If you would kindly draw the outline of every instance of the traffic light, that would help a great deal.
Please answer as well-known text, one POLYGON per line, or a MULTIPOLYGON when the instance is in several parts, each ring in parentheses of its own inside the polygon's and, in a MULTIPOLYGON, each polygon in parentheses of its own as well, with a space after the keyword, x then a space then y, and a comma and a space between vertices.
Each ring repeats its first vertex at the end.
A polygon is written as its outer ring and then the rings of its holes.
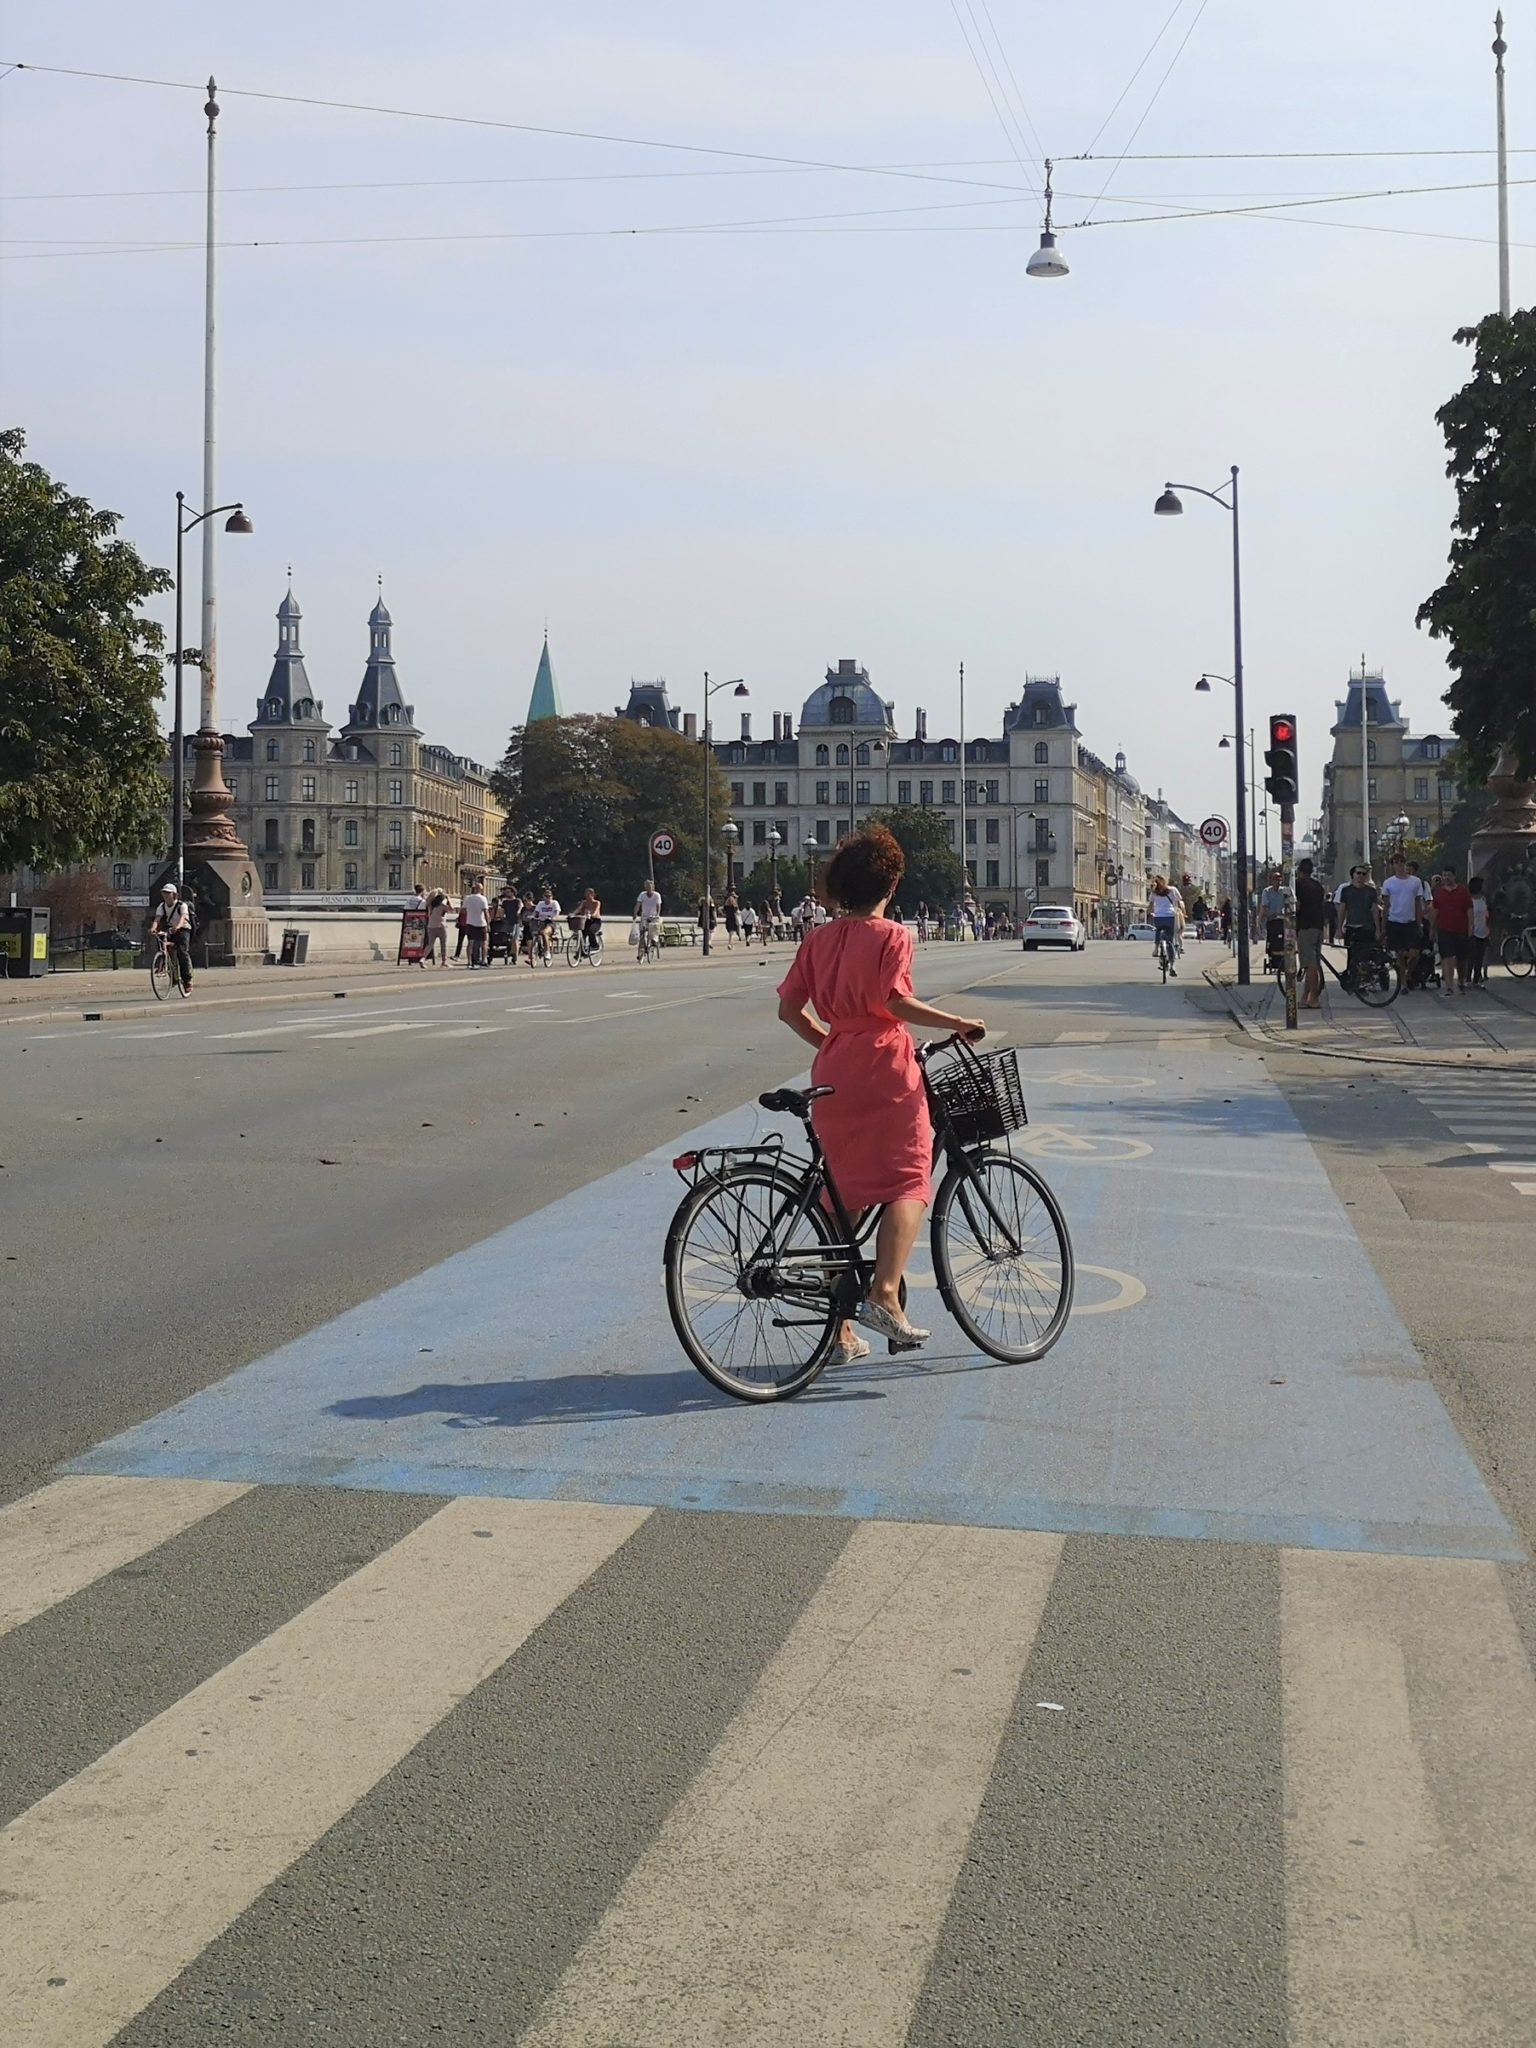
POLYGON ((1269 722, 1270 747, 1264 756, 1268 770, 1265 786, 1270 799, 1282 807, 1295 805, 1299 795, 1299 769, 1297 751, 1297 726, 1295 716, 1286 714, 1271 714, 1269 722))

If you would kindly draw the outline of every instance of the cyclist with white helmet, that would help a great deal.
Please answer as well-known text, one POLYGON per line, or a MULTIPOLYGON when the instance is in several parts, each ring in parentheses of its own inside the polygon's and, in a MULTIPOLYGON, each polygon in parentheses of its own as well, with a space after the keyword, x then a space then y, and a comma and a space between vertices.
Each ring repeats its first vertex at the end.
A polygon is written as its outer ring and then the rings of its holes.
POLYGON ((168 881, 162 886, 161 901, 152 914, 149 927, 152 935, 165 935, 183 990, 190 993, 193 977, 190 950, 192 919, 190 907, 173 882, 168 881))

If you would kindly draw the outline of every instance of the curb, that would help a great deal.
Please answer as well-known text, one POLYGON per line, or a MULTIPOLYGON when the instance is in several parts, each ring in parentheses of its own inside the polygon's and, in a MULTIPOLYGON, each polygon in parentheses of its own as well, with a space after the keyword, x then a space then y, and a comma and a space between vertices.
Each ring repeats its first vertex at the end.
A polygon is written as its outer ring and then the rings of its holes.
POLYGON ((1312 1045, 1294 1042, 1244 1014, 1232 998, 1231 987, 1216 977, 1216 970, 1203 970, 1205 981, 1223 998, 1229 1016, 1248 1039, 1270 1051, 1377 1066, 1392 1066, 1415 1070, 1449 1068, 1459 1072, 1503 1073, 1536 1071, 1536 1054, 1515 1051, 1500 1062, 1468 1055, 1459 1057, 1429 1053, 1375 1053, 1312 1045))

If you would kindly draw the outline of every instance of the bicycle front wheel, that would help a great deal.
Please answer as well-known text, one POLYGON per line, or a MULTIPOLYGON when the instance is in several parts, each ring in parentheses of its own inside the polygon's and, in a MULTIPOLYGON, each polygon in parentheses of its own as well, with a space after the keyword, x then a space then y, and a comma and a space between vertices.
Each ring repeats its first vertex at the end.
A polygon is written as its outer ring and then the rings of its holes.
POLYGON ((986 1354, 1007 1363, 1033 1362, 1043 1356, 1059 1338, 1071 1313, 1075 1273, 1070 1236, 1059 1203, 1043 1179, 1030 1165, 1001 1150, 985 1150, 952 1164, 941 1185, 931 1221, 933 1267, 946 1308, 965 1334, 986 1354))
POLYGON ((764 1402, 790 1398, 812 1383, 832 1355, 839 1323, 833 1300, 839 1264, 827 1254, 839 1241, 832 1224, 817 1202, 802 1209, 800 1180, 747 1164, 705 1179, 684 1198, 668 1231, 664 1259, 668 1308, 679 1340, 694 1366, 719 1389, 743 1401, 764 1402))
POLYGON ((150 969, 151 988, 157 1001, 164 1001, 170 993, 172 977, 172 966, 168 952, 160 951, 152 959, 150 969))
POLYGON ((1536 950, 1524 935, 1511 935, 1504 940, 1501 950, 1502 963, 1511 974, 1522 977, 1529 975, 1536 966, 1536 950))
POLYGON ((582 959, 582 952, 581 941, 577 938, 573 937, 567 939, 564 950, 566 962, 569 966, 574 967, 580 964, 582 959))
POLYGON ((1400 990, 1401 976, 1397 962, 1385 954, 1360 959, 1356 964, 1350 985, 1351 991, 1365 1005, 1375 1008, 1385 1008, 1395 1000, 1400 990))

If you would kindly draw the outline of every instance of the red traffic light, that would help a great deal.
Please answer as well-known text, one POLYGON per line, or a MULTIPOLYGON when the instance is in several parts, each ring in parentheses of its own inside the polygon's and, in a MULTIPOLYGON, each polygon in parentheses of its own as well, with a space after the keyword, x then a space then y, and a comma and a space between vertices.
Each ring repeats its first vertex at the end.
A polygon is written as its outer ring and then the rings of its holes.
POLYGON ((1297 734, 1294 722, 1284 717, 1276 717, 1271 720, 1271 739, 1274 744, 1293 743, 1297 734))

